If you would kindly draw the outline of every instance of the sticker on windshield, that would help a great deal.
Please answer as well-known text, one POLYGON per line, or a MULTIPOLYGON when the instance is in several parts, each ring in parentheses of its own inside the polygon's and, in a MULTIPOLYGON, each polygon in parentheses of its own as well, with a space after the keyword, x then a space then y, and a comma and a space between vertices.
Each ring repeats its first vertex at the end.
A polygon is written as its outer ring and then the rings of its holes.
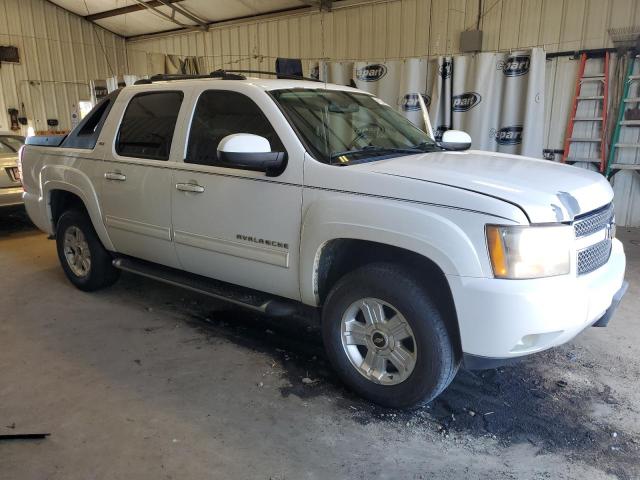
POLYGON ((354 130, 359 138, 366 138, 370 139, 377 138, 381 136, 385 133, 385 128, 381 125, 370 123, 372 124, 368 124, 358 127, 354 130))

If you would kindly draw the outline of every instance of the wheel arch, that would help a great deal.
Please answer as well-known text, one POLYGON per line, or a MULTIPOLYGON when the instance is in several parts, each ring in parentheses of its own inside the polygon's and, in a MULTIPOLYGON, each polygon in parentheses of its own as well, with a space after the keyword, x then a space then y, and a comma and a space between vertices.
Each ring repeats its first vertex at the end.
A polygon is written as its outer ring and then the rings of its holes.
POLYGON ((96 192, 88 177, 76 170, 72 170, 74 178, 67 181, 56 178, 43 182, 43 196, 46 200, 46 210, 47 220, 51 227, 51 231, 55 233, 57 222, 60 217, 67 209, 75 207, 85 209, 100 240, 106 249, 113 251, 114 249, 103 222, 96 192))
POLYGON ((337 238, 325 242, 318 251, 315 266, 315 275, 314 286, 317 305, 321 306, 324 302, 333 285, 346 274, 365 265, 376 262, 387 262, 397 264, 403 267, 422 283, 429 292, 441 311, 447 325, 447 329, 458 352, 461 353, 461 340, 457 315, 451 289, 443 269, 434 261, 417 252, 396 246, 367 240, 348 238, 337 238))
POLYGON ((483 235, 483 220, 481 216, 453 209, 431 208, 362 197, 350 198, 342 195, 315 200, 306 211, 302 225, 299 272, 301 296, 303 303, 316 306, 320 304, 319 285, 319 265, 340 246, 368 245, 367 252, 374 246, 378 249, 397 248, 396 252, 407 251, 421 261, 425 259, 436 266, 438 271, 446 275, 473 276, 483 276, 483 265, 478 252, 478 230, 483 235), (469 231, 475 232, 474 241, 469 236, 469 231), (460 224, 469 225, 464 231, 460 224))

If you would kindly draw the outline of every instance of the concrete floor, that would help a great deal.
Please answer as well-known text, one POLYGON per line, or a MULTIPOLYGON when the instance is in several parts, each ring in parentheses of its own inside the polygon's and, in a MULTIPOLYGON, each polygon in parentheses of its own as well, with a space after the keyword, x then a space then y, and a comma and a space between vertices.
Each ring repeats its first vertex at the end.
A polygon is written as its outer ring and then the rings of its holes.
POLYGON ((74 289, 65 279, 56 259, 54 243, 32 228, 19 211, 0 215, 0 433, 51 432, 50 438, 38 441, 0 441, 0 479, 201 479, 206 478, 269 479, 425 479, 429 478, 558 479, 640 478, 640 400, 638 381, 640 374, 640 230, 618 229, 628 256, 630 289, 610 327, 588 330, 571 343, 515 366, 473 374, 462 370, 446 393, 430 406, 412 413, 384 410, 363 402, 339 385, 324 360, 317 327, 304 319, 275 322, 232 309, 200 296, 127 274, 111 289, 89 294, 74 289), (309 385, 301 383, 304 376, 316 381, 309 385))

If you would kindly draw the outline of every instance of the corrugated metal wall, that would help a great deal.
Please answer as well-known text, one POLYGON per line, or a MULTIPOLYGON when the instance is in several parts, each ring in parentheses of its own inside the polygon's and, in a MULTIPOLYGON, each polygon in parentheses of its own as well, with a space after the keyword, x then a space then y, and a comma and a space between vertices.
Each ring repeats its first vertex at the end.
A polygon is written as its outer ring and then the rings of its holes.
MULTIPOLYGON (((386 0, 345 7, 336 6, 331 13, 300 14, 250 21, 212 28, 207 33, 199 32, 128 41, 130 73, 140 74, 156 73, 148 68, 147 52, 204 56, 208 59, 208 68, 233 65, 244 68, 273 68, 273 59, 279 56, 312 59, 350 60, 387 59, 458 53, 460 31, 475 28, 480 1, 476 0, 386 0)), ((640 0, 484 0, 480 26, 484 32, 483 51, 491 51, 543 46, 547 52, 611 47, 607 28, 640 24, 640 0)))
MULTIPOLYGON (((333 60, 389 59, 458 53, 460 31, 475 27, 480 2, 476 0, 386 0, 341 7, 339 1, 333 12, 300 14, 253 20, 212 28, 207 32, 180 34, 127 42, 128 60, 124 40, 44 0, 0 0, 0 44, 18 45, 22 59, 21 65, 3 64, 0 73, 0 128, 7 128, 7 108, 20 108, 23 103, 29 117, 36 120, 36 128, 45 128, 46 118, 58 118, 63 128, 68 127, 71 107, 78 99, 87 98, 88 80, 126 73, 141 74, 155 73, 147 52, 205 56, 208 69, 234 66, 239 68, 272 69, 275 57, 285 56, 309 59, 327 58, 333 60)), ((640 24, 640 0, 483 0, 480 28, 484 31, 483 50, 505 50, 542 45, 548 52, 611 46, 606 28, 640 24)), ((555 113, 551 113, 546 128, 551 138, 563 129, 566 116, 561 112, 562 129, 554 125, 555 113)))
POLYGON ((44 0, 0 0, 0 44, 18 46, 20 55, 20 64, 1 63, 0 69, 0 131, 9 129, 7 109, 12 108, 22 109, 22 103, 29 119, 33 119, 33 126, 35 130, 47 129, 46 118, 56 118, 60 121, 59 129, 70 129, 72 106, 82 99, 89 99, 88 81, 94 79, 104 79, 115 74, 125 74, 126 52, 124 39, 99 28, 75 15, 44 0))

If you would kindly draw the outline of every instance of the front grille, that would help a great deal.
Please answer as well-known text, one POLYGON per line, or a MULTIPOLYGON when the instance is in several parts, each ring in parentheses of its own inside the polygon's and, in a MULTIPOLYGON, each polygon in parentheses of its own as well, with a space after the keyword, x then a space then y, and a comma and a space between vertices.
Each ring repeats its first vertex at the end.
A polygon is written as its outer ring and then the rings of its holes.
POLYGON ((613 221, 614 213, 613 203, 608 205, 593 212, 591 212, 576 220, 573 225, 576 238, 587 236, 606 228, 613 221))
POLYGON ((583 275, 594 271, 607 263, 611 253, 612 244, 611 239, 608 238, 579 251, 578 254, 577 267, 578 275, 583 275))

